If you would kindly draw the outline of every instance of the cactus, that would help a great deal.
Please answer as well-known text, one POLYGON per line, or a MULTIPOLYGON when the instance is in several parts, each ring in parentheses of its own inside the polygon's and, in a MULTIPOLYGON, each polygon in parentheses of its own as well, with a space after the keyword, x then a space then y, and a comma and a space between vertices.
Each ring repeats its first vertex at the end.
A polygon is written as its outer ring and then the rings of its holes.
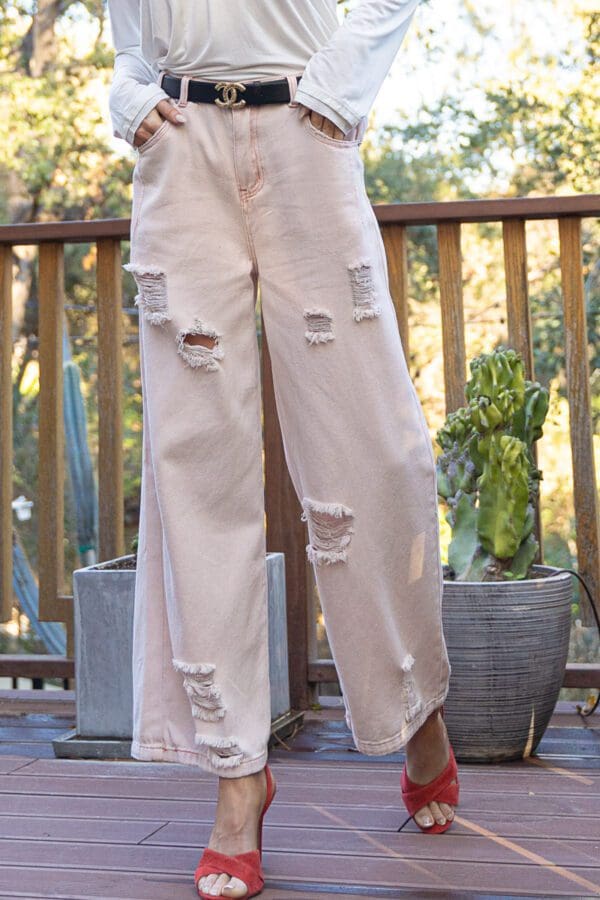
POLYGON ((533 532, 535 503, 542 474, 534 463, 532 447, 542 434, 542 428, 548 408, 549 393, 540 383, 525 380, 523 360, 513 349, 501 347, 488 354, 482 354, 470 362, 471 377, 465 388, 466 405, 450 414, 435 437, 442 451, 436 462, 438 494, 447 506, 446 519, 453 531, 447 560, 456 580, 482 581, 526 578, 539 546, 533 532))

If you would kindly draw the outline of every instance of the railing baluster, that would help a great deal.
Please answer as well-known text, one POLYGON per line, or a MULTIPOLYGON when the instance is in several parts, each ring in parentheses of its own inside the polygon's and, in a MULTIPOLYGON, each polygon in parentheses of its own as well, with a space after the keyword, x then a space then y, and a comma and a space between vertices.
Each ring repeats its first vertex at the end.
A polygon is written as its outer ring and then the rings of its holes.
MULTIPOLYGON (((592 429, 590 385, 589 381, 588 342, 585 311, 582 263, 581 219, 577 217, 566 217, 559 220, 560 256, 564 318, 565 350, 572 458, 578 570, 587 583, 592 597, 600 597, 600 530, 592 429)), ((588 624, 593 624, 585 604, 581 618, 588 624)))
POLYGON ((0 246, 0 620, 4 622, 11 618, 13 602, 12 572, 12 512, 13 434, 12 407, 13 403, 12 370, 12 247, 8 245, 0 246))
POLYGON ((64 304, 64 245, 58 241, 40 244, 39 255, 39 346, 40 382, 39 407, 39 475, 38 498, 39 520, 39 613, 41 621, 72 621, 72 606, 61 598, 64 576, 64 554, 63 533, 64 511, 64 448, 62 348, 64 304))
POLYGON ((296 708, 307 708, 309 700, 308 686, 308 599, 305 544, 305 524, 300 520, 301 508, 287 469, 275 401, 270 357, 263 321, 262 330, 262 386, 265 470, 265 507, 267 527, 267 547, 269 551, 285 553, 286 594, 290 688, 291 705, 296 708))
POLYGON ((462 277, 460 223, 439 223, 437 230, 439 262, 439 275, 442 329, 446 413, 451 412, 465 404, 464 386, 466 371, 462 277))
MULTIPOLYGON (((525 221, 517 219, 503 222, 503 241, 507 307, 508 342, 522 357, 527 378, 534 380, 534 370, 532 327, 528 291, 528 278, 525 221)), ((535 510, 535 522, 534 529, 539 548, 534 561, 540 563, 543 559, 543 534, 539 494, 535 510)), ((534 463, 538 463, 537 447, 534 443, 532 451, 534 463)))
POLYGON ((410 357, 409 348, 408 271, 407 236, 406 226, 394 224, 381 225, 381 231, 386 254, 386 259, 390 291, 397 316, 400 335, 405 357, 408 365, 410 357))
POLYGON ((522 356, 524 362, 526 377, 531 380, 534 374, 531 318, 528 297, 528 280, 525 223, 522 219, 503 222, 504 261, 506 284, 508 335, 509 344, 522 356))
POLYGON ((121 247, 119 239, 106 238, 97 241, 97 283, 99 448, 98 472, 99 494, 102 500, 99 506, 99 559, 105 561, 122 555, 124 550, 123 437, 123 410, 122 337, 123 333, 121 247))

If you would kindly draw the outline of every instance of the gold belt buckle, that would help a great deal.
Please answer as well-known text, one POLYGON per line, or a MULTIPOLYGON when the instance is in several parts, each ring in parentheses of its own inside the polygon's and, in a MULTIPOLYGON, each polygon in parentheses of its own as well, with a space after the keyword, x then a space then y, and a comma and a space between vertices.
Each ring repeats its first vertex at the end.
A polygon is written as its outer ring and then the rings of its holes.
POLYGON ((220 82, 215 85, 215 89, 222 92, 222 98, 215 98, 215 103, 220 106, 230 108, 239 108, 247 105, 244 99, 237 100, 237 90, 245 91, 246 88, 244 84, 236 82, 220 82))

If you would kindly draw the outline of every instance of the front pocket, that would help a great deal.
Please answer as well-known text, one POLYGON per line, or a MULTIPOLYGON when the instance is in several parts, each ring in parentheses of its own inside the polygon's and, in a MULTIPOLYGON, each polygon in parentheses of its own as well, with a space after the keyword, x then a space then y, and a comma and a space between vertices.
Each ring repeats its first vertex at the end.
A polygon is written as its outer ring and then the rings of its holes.
POLYGON ((335 138, 320 131, 311 121, 309 111, 304 112, 301 120, 310 135, 315 138, 328 145, 342 150, 355 148, 359 147, 362 142, 366 128, 366 120, 362 119, 359 124, 358 134, 356 138, 351 140, 335 138))
POLYGON ((164 119, 163 121, 156 131, 142 144, 136 148, 140 155, 144 154, 146 151, 160 141, 162 137, 166 134, 172 125, 169 119, 164 119))

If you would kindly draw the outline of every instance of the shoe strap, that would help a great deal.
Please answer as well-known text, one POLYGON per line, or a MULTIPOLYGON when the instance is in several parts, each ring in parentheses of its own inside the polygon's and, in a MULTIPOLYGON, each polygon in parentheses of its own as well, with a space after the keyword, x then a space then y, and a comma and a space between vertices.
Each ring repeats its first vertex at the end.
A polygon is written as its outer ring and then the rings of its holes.
POLYGON ((228 855, 206 847, 195 872, 194 881, 196 885, 200 877, 212 874, 226 873, 231 877, 236 877, 244 881, 247 886, 248 895, 261 890, 264 884, 264 877, 262 871, 259 850, 254 850, 235 855, 228 855))
POLYGON ((441 773, 429 782, 425 784, 419 784, 410 780, 407 774, 406 764, 402 771, 401 780, 402 794, 406 807, 411 815, 433 800, 437 801, 446 802, 453 805, 457 805, 459 792, 458 777, 456 761, 450 745, 450 755, 447 765, 441 773), (455 784, 450 783, 453 779, 457 780, 455 784))

